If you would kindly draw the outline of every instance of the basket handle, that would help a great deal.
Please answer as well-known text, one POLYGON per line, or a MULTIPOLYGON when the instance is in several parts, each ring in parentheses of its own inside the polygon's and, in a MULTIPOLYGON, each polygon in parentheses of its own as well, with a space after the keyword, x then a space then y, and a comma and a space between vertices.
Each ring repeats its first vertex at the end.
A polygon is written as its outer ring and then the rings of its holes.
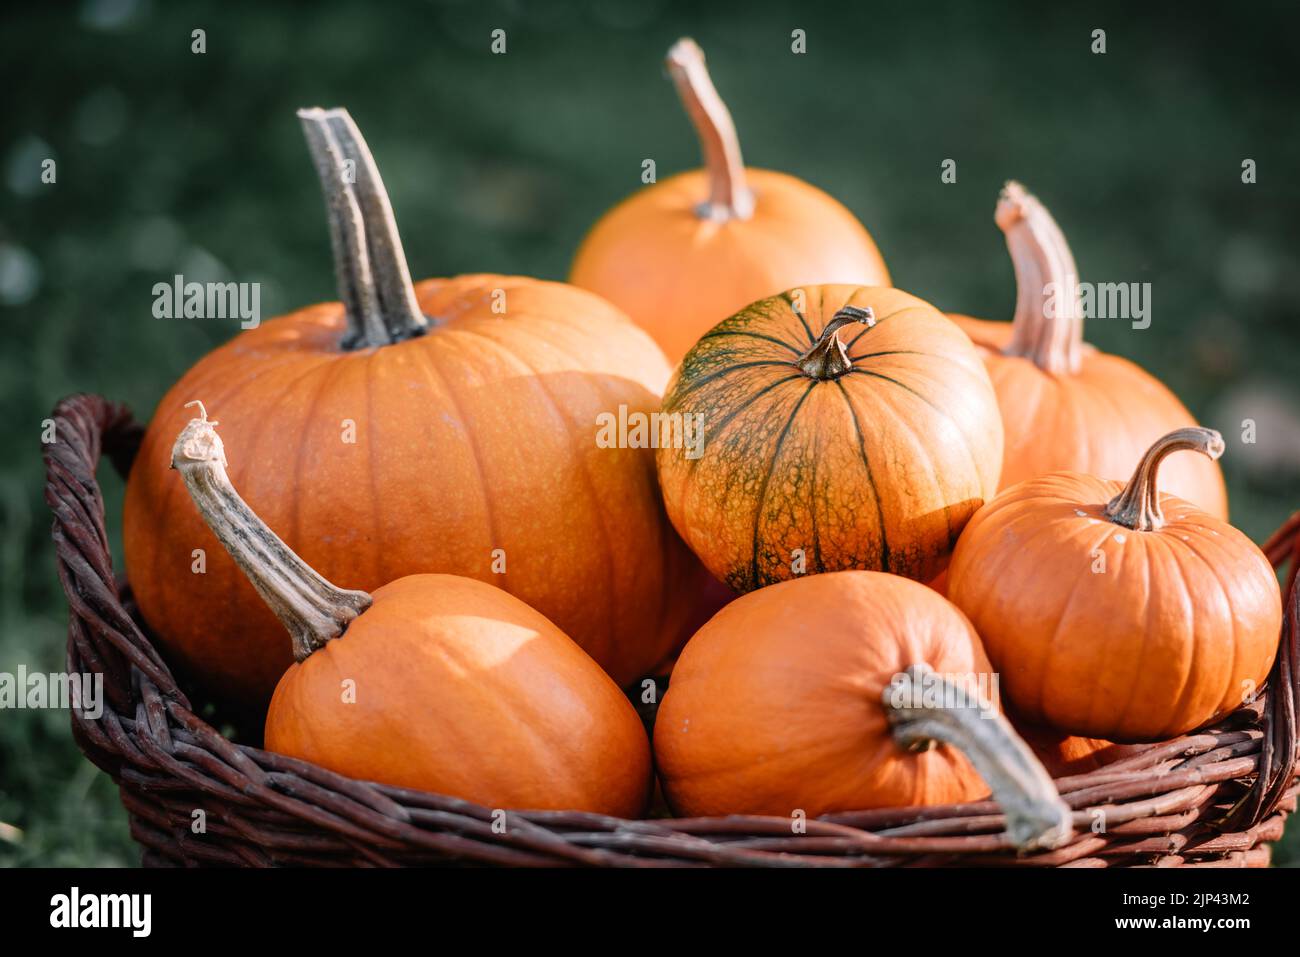
POLYGON ((68 645, 68 671, 104 674, 105 693, 119 712, 133 713, 136 695, 131 669, 136 669, 165 696, 189 705, 166 664, 125 607, 113 568, 105 523, 105 506, 95 475, 101 456, 106 454, 120 475, 127 475, 143 436, 143 429, 126 406, 91 394, 76 394, 59 401, 53 412, 53 440, 43 447, 47 478, 45 499, 54 516, 52 532, 59 576, 71 609, 68 645))

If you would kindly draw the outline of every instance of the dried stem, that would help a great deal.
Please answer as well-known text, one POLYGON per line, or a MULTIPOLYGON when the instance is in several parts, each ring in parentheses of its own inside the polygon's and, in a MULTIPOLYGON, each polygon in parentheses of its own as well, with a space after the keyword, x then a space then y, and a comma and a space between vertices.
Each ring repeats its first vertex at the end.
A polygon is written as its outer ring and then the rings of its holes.
POLYGON ((1057 375, 1078 373, 1081 364, 1083 343, 1083 314, 1078 292, 1078 276, 1074 258, 1060 228, 1042 204, 1015 181, 1006 184, 999 198, 994 219, 1004 233, 1016 275, 1017 299, 1012 338, 1004 353, 1029 358, 1043 371, 1057 375))
POLYGON ((696 129, 701 145, 710 183, 710 198, 698 208, 702 216, 717 221, 751 218, 754 207, 753 195, 747 186, 740 146, 733 120, 725 104, 717 92, 708 73, 702 49, 692 39, 684 38, 673 45, 666 56, 666 63, 679 95, 696 129))
POLYGON ((205 522, 292 636, 295 660, 301 662, 327 642, 342 635, 349 623, 370 606, 372 599, 366 592, 340 589, 324 579, 292 551, 249 507, 235 490, 228 477, 223 443, 200 402, 186 403, 200 408, 200 418, 192 419, 179 434, 173 449, 172 468, 180 470, 189 493, 205 522))
POLYGON ((361 133, 346 110, 312 108, 297 111, 325 196, 340 298, 345 306, 349 331, 343 348, 355 349, 386 345, 423 334, 429 325, 419 309, 391 206, 377 167, 361 133))
POLYGON ((912 751, 925 750, 936 740, 953 745, 963 752, 990 787, 994 799, 1006 815, 1008 838, 1020 852, 1063 845, 1072 835, 1071 811, 1059 796, 1047 771, 992 704, 979 700, 979 696, 938 675, 926 663, 911 666, 884 690, 883 701, 897 744, 912 751))
POLYGON ((1151 531, 1161 528, 1165 522, 1159 500, 1158 471, 1162 460, 1171 453, 1182 450, 1198 451, 1213 460, 1219 459, 1226 448, 1220 432, 1202 427, 1188 427, 1171 432, 1155 442, 1143 456, 1127 486, 1105 506, 1104 513, 1111 521, 1137 531, 1151 531))
POLYGON ((876 321, 872 309, 846 305, 834 314, 812 347, 795 361, 794 365, 809 377, 823 381, 837 378, 851 371, 853 364, 844 345, 839 338, 839 329, 853 323, 861 323, 871 327, 876 321))

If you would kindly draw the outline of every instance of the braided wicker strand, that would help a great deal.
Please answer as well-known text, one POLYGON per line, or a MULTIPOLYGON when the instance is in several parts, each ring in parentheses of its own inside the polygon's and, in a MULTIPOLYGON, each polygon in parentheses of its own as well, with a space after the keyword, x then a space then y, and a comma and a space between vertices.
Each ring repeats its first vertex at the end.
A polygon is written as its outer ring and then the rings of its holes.
POLYGON ((1075 836, 1062 847, 1018 856, 1005 836, 1006 818, 991 800, 939 807, 898 808, 827 815, 795 835, 787 818, 624 820, 572 811, 509 811, 505 834, 492 827, 492 811, 455 798, 351 780, 303 762, 231 742, 199 716, 133 614, 128 588, 113 572, 96 469, 102 455, 125 475, 143 432, 125 407, 84 393, 64 399, 54 410, 56 440, 44 449, 58 573, 69 602, 68 670, 104 674, 106 706, 97 721, 73 711, 73 736, 86 756, 116 780, 145 864, 165 866, 396 866, 471 863, 505 866, 828 866, 833 867, 970 865, 1052 867, 1172 866, 1268 866, 1270 842, 1280 837, 1285 816, 1296 807, 1296 695, 1300 685, 1300 595, 1294 587, 1300 560, 1300 512, 1263 546, 1275 567, 1289 566, 1281 648, 1263 696, 1216 726, 1152 746, 1091 772, 1053 781, 1072 818, 1075 836), (206 833, 191 833, 194 810, 206 811, 206 833))

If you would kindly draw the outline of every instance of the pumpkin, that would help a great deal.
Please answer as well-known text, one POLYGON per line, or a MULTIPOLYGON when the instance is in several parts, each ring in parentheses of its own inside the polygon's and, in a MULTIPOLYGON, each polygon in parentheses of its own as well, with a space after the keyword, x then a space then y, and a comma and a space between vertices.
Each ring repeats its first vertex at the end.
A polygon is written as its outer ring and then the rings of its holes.
MULTIPOLYGON (((736 593, 705 571, 698 585, 698 589, 689 596, 692 612, 684 631, 688 635, 693 634, 729 602, 735 599, 736 593)), ((681 649, 677 647, 648 673, 654 676, 670 676, 681 649)))
POLYGON ((734 125, 706 70, 703 52, 693 41, 685 38, 669 49, 667 66, 701 142, 706 166, 647 186, 607 213, 591 230, 575 255, 569 281, 606 297, 651 333, 671 362, 677 362, 706 330, 750 303, 800 283, 853 283, 889 285, 889 274, 871 236, 844 206, 818 189, 788 174, 744 167, 734 125))
POLYGON ((724 608, 687 643, 659 709, 654 730, 654 752, 667 802, 678 815, 808 815, 885 807, 944 804, 977 799, 993 791, 1023 840, 1035 840, 1054 829, 1068 836, 1070 817, 1043 769, 997 709, 996 688, 977 634, 956 608, 922 584, 878 572, 848 571, 800 578, 744 595, 724 608))
POLYGON ((937 576, 928 582, 928 586, 937 592, 937 593, 946 597, 947 593, 947 567, 937 576))
POLYGON ((1029 724, 1009 716, 1014 728, 1053 778, 1067 777, 1088 773, 1145 749, 1141 746, 1116 744, 1105 740, 1068 735, 1029 724))
MULTIPOLYGON (((1019 290, 1012 323, 981 320, 950 314, 978 346, 987 363, 1003 416, 1005 436, 1001 489, 1052 471, 1073 471, 1121 480, 1150 443, 1173 429, 1196 425, 1195 419, 1171 391, 1131 361, 1096 350, 1083 342, 1083 313, 1074 258, 1060 228, 1045 207, 1018 183, 1009 181, 999 197, 994 219, 1005 234, 1019 290)), ((1227 494, 1222 474, 1216 462, 1198 457, 1171 461, 1164 471, 1165 488, 1221 519, 1228 518, 1227 494)))
POLYGON ((650 788, 650 745, 631 703, 592 659, 542 615, 504 591, 474 579, 438 573, 399 577, 374 591, 344 590, 324 579, 285 544, 241 498, 228 477, 223 443, 200 403, 200 418, 190 420, 175 441, 172 460, 202 519, 292 637, 294 661, 279 680, 266 717, 265 740, 268 750, 308 761, 353 778, 448 794, 491 807, 573 809, 633 817, 643 811, 650 788))
POLYGON ((139 608, 171 658, 225 703, 260 714, 290 659, 275 619, 166 477, 172 435, 186 401, 198 393, 220 403, 226 438, 249 451, 232 475, 266 522, 323 575, 368 590, 417 571, 463 575, 500 586, 554 621, 623 685, 646 672, 683 642, 690 604, 674 600, 704 573, 670 528, 657 488, 652 450, 598 442, 598 418, 654 414, 670 371, 654 342, 619 311, 592 294, 563 284, 510 276, 476 275, 411 284, 386 195, 364 141, 344 110, 302 113, 329 207, 342 302, 317 305, 260 324, 204 357, 162 398, 126 487, 124 518, 125 558, 139 608), (341 171, 356 160, 355 184, 341 171))
POLYGON ((715 576, 740 593, 808 572, 867 568, 927 581, 941 571, 965 523, 995 490, 1002 456, 1000 418, 987 373, 967 337, 932 306, 898 289, 832 285, 801 288, 755 303, 715 327, 685 356, 664 398, 665 425, 695 440, 661 440, 657 459, 662 490, 673 525, 715 576))
POLYGON ((1191 503, 1156 489, 1163 458, 1182 449, 1218 457, 1224 446, 1217 431, 1186 427, 1162 437, 1144 454, 1128 484, 1065 471, 1031 479, 1002 492, 972 519, 955 550, 948 576, 948 597, 969 616, 985 643, 1011 708, 1026 721, 1073 735, 1126 743, 1166 740, 1219 719, 1249 699, 1261 686, 1275 657, 1281 622, 1281 593, 1268 559, 1244 534, 1191 503))

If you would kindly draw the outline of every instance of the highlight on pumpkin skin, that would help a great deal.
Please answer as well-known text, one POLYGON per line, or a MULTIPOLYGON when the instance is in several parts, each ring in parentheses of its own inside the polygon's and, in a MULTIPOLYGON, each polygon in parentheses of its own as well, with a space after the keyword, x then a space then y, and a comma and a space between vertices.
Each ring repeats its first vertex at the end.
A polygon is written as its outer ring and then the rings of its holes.
POLYGON ((1030 724, 1072 736, 1128 744, 1167 740, 1211 724, 1242 706, 1263 686, 1275 658, 1282 621, 1281 593, 1269 558, 1243 533, 1187 500, 1158 491, 1160 466, 1175 450, 1194 450, 1213 460, 1223 453, 1223 438, 1213 430, 1197 427, 1174 430, 1150 445, 1127 483, 1074 472, 1057 472, 1027 480, 1001 492, 972 518, 956 547, 949 570, 947 594, 978 629, 991 660, 1004 677, 1002 689, 1011 710, 1030 724))
POLYGON ((631 817, 642 812, 650 790, 650 746, 633 707, 595 661, 539 613, 495 586, 460 576, 419 574, 402 577, 370 593, 333 586, 293 552, 239 496, 229 479, 224 445, 200 402, 199 413, 179 433, 171 456, 201 517, 291 634, 296 660, 280 679, 266 716, 265 747, 354 778, 453 795, 491 807, 572 808, 631 817))
MULTIPOLYGON (((1006 437, 1000 489, 1055 471, 1073 471, 1112 479, 1125 477, 1150 442, 1173 429, 1197 425, 1191 413, 1168 388, 1131 361, 1089 346, 1083 339, 1085 309, 1075 259, 1062 230, 1045 206, 1019 183, 1011 180, 1000 191, 994 215, 1012 262, 1016 284, 1016 311, 1010 323, 948 313, 979 348, 997 393, 1006 437)), ((1227 489, 1220 468, 1210 460, 1178 459, 1164 471, 1168 489, 1225 521, 1228 516, 1227 489)))
POLYGON ((666 59, 666 64, 683 104, 695 127, 700 140, 710 184, 709 196, 698 208, 702 217, 722 222, 732 219, 750 219, 754 210, 754 197, 747 185, 739 141, 731 115, 708 74, 703 51, 693 39, 683 38, 670 47, 666 59))

